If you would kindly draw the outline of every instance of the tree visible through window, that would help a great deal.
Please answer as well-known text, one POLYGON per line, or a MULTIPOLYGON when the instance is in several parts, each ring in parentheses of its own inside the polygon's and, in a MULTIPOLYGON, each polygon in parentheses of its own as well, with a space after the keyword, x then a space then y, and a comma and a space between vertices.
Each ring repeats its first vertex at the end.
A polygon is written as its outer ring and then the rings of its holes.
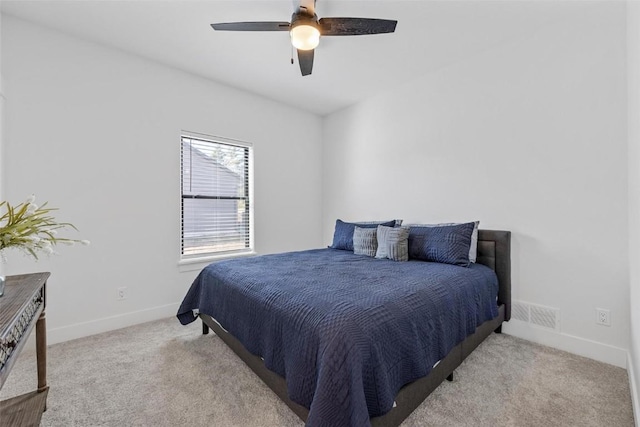
POLYGON ((183 136, 181 140, 182 238, 182 258, 232 252, 244 252, 252 249, 250 219, 250 170, 251 148, 247 146, 183 136))

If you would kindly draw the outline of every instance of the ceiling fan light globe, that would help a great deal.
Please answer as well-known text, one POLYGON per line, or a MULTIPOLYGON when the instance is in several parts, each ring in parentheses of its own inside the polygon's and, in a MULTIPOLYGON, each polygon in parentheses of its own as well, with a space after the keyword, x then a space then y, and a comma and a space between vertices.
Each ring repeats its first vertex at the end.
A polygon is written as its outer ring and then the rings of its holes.
POLYGON ((296 49, 303 50, 313 50, 318 46, 320 38, 320 34, 319 30, 315 27, 310 25, 298 25, 291 29, 290 33, 292 44, 296 49))

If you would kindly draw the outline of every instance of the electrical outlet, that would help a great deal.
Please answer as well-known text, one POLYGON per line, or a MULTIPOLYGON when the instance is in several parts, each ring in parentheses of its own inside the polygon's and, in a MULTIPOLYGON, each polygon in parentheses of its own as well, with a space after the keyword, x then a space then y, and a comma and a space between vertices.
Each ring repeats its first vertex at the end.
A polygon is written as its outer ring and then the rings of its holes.
POLYGON ((127 291, 127 287, 121 287, 117 288, 117 300, 125 300, 127 297, 128 292, 127 291))
POLYGON ((605 326, 611 326, 610 315, 610 310, 606 309, 596 308, 596 324, 602 325, 605 326))

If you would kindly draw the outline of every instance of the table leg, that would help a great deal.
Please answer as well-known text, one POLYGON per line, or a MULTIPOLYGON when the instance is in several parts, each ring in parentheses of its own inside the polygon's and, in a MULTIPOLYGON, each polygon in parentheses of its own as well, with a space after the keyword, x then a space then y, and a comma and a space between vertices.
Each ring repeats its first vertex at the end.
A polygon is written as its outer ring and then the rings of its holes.
POLYGON ((36 354, 37 362, 38 384, 38 393, 48 389, 46 378, 46 354, 47 350, 46 331, 46 319, 44 309, 38 319, 36 325, 36 354))

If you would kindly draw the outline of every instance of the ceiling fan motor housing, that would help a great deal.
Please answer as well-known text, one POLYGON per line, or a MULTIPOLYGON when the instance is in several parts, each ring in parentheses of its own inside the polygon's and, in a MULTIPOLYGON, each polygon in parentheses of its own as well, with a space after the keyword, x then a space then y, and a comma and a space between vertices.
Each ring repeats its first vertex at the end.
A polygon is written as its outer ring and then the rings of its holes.
POLYGON ((317 15, 311 15, 301 10, 292 15, 292 21, 290 25, 290 33, 293 46, 299 51, 311 51, 317 47, 319 43, 321 34, 317 15))
POLYGON ((294 13, 291 18, 291 22, 290 27, 292 29, 298 26, 303 25, 311 26, 315 28, 320 32, 320 27, 318 23, 318 16, 315 14, 312 16, 302 11, 294 13))

